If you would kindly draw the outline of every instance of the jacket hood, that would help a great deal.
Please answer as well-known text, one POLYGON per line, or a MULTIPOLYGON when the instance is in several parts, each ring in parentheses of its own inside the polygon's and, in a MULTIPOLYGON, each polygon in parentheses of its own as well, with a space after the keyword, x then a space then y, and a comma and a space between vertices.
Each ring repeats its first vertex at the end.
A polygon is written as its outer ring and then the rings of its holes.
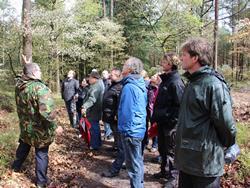
POLYGON ((226 83, 225 78, 220 73, 216 71, 212 68, 208 66, 204 66, 202 67, 197 71, 192 74, 188 73, 190 72, 185 72, 183 75, 191 81, 194 81, 198 79, 204 75, 206 74, 213 75, 219 79, 221 81, 225 83, 226 83))
POLYGON ((121 81, 123 85, 125 85, 129 83, 130 83, 136 86, 142 90, 144 92, 148 91, 146 89, 146 87, 145 82, 142 76, 141 76, 137 74, 129 74, 128 76, 124 77, 122 81, 121 81))
MULTIPOLYGON (((20 90, 24 90, 30 82, 30 81, 35 80, 24 75, 21 76, 18 76, 15 78, 16 82, 16 87, 20 90)), ((41 80, 36 80, 39 81, 41 80)))

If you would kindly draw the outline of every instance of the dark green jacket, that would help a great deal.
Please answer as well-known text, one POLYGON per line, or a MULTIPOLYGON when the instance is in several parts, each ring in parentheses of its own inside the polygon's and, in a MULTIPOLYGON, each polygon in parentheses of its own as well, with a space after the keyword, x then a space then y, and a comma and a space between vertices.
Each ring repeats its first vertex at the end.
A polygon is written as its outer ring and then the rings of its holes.
POLYGON ((102 80, 100 78, 95 84, 91 85, 90 86, 87 95, 84 100, 83 105, 82 107, 87 110, 87 117, 89 121, 97 121, 101 120, 102 112, 102 104, 104 89, 104 85, 102 80))
POLYGON ((35 147, 40 148, 50 145, 53 141, 55 133, 56 126, 55 122, 55 118, 54 103, 51 94, 51 92, 47 86, 39 80, 35 80, 27 78, 23 76, 23 77, 18 79, 16 86, 15 94, 17 107, 17 111, 19 118, 20 132, 20 139, 24 142, 35 147))
POLYGON ((232 114, 232 103, 229 90, 222 77, 216 73, 209 67, 200 67, 202 68, 188 77, 189 81, 190 81, 186 87, 184 92, 181 104, 176 137, 176 159, 175 161, 178 169, 188 174, 204 177, 215 177, 223 175, 224 161, 224 147, 229 147, 235 143, 236 130, 234 120, 232 114))

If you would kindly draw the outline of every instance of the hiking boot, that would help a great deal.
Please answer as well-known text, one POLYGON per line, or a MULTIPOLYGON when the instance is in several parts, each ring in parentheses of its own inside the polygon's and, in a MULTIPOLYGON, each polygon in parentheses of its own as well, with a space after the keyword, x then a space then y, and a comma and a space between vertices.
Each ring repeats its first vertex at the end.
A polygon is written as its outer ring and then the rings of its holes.
POLYGON ((46 188, 46 185, 38 184, 37 184, 36 188, 46 188))
POLYGON ((110 178, 118 176, 118 173, 114 173, 110 171, 105 171, 107 172, 103 172, 102 175, 101 173, 102 177, 106 177, 110 178))
POLYGON ((150 152, 154 153, 158 151, 158 149, 153 147, 150 149, 150 152))
POLYGON ((172 177, 170 178, 169 178, 164 186, 164 188, 176 188, 178 185, 178 180, 177 182, 176 178, 172 177))

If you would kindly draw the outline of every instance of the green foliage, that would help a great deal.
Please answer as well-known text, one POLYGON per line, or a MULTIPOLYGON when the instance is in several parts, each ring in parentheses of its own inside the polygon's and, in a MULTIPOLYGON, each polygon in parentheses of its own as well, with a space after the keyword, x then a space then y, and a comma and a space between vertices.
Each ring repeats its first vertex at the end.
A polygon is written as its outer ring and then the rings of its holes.
POLYGON ((121 35, 123 35, 122 27, 119 25, 107 19, 101 19, 103 20, 92 22, 88 22, 84 24, 73 24, 70 29, 65 35, 65 40, 63 48, 63 53, 66 54, 75 60, 84 61, 88 63, 90 67, 94 68, 95 67, 103 69, 111 67, 119 62, 123 54, 123 49, 126 43, 125 38, 121 35), (112 51, 114 54, 112 60, 111 56, 112 51))
POLYGON ((250 134, 250 124, 248 123, 238 123, 237 126, 237 142, 240 146, 241 150, 241 155, 240 153, 239 159, 241 163, 241 167, 238 172, 238 175, 241 180, 242 180, 245 178, 250 176, 250 150, 249 146, 250 134))
POLYGON ((96 20, 99 18, 101 10, 101 5, 98 1, 94 0, 76 0, 75 4, 76 4, 75 8, 74 9, 75 14, 74 14, 75 19, 79 24, 83 24, 87 22, 91 22, 96 20))
MULTIPOLYGON (((13 123, 9 124, 7 124, 8 128, 3 130, 3 129, 1 130, 0 143, 0 175, 3 174, 6 169, 14 159, 15 155, 16 142, 18 138, 18 133, 17 135, 18 130, 13 129, 13 123), (3 131, 5 132, 2 132, 3 131)), ((11 115, 13 115, 12 113, 11 115)))
POLYGON ((9 80, 9 76, 10 72, 8 71, 1 71, 0 80, 0 89, 1 87, 0 94, 0 110, 4 110, 9 112, 13 112, 15 109, 14 89, 14 85, 13 80, 9 80))

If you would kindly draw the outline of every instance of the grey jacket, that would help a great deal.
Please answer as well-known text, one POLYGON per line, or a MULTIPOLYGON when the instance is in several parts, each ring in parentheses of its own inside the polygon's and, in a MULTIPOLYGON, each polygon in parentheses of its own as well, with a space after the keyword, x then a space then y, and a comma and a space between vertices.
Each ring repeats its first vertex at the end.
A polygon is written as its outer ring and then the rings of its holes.
POLYGON ((83 103, 82 107, 87 110, 87 117, 89 121, 97 121, 101 120, 102 112, 102 104, 104 89, 104 85, 102 80, 98 80, 95 84, 91 85, 90 86, 87 95, 84 100, 83 103))
POLYGON ((72 99, 74 97, 78 90, 79 86, 79 84, 78 80, 74 79, 67 79, 69 78, 66 79, 62 82, 61 89, 62 98, 66 101, 68 101, 72 99))

